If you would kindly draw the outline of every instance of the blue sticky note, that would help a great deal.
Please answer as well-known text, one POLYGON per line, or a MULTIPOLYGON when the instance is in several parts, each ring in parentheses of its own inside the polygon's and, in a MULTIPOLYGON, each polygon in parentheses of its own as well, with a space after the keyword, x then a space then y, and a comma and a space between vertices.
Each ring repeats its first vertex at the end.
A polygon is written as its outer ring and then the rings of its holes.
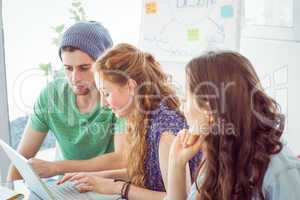
POLYGON ((232 5, 224 5, 226 6, 222 6, 221 9, 221 16, 224 18, 232 18, 234 15, 234 9, 232 5))

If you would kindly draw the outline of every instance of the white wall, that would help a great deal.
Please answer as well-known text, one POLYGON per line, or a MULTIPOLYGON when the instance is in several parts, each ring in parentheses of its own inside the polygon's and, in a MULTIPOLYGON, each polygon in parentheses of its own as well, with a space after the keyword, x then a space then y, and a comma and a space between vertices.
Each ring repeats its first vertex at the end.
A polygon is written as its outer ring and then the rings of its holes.
POLYGON ((287 141, 288 145, 296 154, 300 154, 300 130, 298 112, 299 114, 300 108, 298 102, 300 102, 300 88, 299 90, 300 82, 300 43, 258 39, 252 39, 242 38, 241 43, 241 53, 248 57, 254 65, 259 75, 263 82, 263 85, 269 94, 275 98, 281 105, 283 113, 287 114, 287 126, 284 137, 287 141))

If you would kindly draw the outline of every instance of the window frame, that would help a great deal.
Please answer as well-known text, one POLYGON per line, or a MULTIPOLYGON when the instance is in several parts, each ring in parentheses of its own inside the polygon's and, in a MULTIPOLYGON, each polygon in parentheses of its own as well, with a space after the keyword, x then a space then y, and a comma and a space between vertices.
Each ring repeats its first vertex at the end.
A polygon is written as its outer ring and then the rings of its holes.
POLYGON ((292 27, 267 26, 259 25, 247 25, 245 19, 245 1, 247 1, 248 0, 243 0, 243 19, 242 36, 243 38, 247 38, 277 40, 299 42, 300 42, 300 12, 296 12, 300 10, 300 1, 296 0, 293 0, 294 10, 293 14, 294 20, 294 26, 292 27))
MULTIPOLYGON (((2 5, 2 0, 0 0, 0 11, 1 9, 0 18, 0 91, 2 91, 0 97, 0 131, 0 139, 9 144, 11 144, 10 141, 10 129, 9 120, 8 103, 6 74, 5 65, 5 57, 4 36, 3 26, 2 5)), ((0 154, 0 158, 1 162, 0 167, 0 172, 1 182, 5 182, 9 167, 10 163, 9 159, 7 157, 3 151, 1 149, 0 154)))

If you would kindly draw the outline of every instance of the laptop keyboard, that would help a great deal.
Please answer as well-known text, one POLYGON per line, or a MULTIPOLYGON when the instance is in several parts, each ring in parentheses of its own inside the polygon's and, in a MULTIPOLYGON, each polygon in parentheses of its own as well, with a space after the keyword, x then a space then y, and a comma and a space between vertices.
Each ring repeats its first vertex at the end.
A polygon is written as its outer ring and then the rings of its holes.
POLYGON ((60 200, 72 199, 73 200, 91 200, 91 199, 87 193, 81 193, 75 188, 73 183, 71 182, 67 182, 61 185, 57 185, 56 183, 47 183, 47 185, 53 195, 54 195, 55 199, 60 200))

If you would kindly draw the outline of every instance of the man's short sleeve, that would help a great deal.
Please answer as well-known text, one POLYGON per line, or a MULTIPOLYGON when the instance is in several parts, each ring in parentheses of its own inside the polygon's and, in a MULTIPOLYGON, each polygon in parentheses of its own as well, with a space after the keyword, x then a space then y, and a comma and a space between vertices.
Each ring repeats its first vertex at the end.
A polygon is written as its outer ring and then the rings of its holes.
POLYGON ((116 120, 114 126, 114 134, 121 134, 125 132, 125 120, 120 118, 116 118, 116 120))
POLYGON ((33 110, 30 119, 30 124, 32 129, 41 132, 47 132, 49 131, 48 116, 48 87, 44 88, 46 89, 43 89, 36 101, 33 107, 33 110))

